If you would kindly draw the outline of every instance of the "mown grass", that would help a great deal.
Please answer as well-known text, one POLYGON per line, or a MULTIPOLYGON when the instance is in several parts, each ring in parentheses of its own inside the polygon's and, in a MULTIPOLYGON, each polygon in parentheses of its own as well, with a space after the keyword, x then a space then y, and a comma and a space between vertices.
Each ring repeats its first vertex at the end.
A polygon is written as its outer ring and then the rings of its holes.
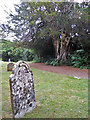
MULTIPOLYGON (((57 73, 52 73, 35 69, 31 68, 33 72, 34 77, 35 91, 36 102, 37 106, 36 107, 32 112, 28 113, 23 117, 26 118, 87 118, 88 116, 88 80, 86 79, 75 79, 75 78, 63 75, 55 74, 57 73)), ((12 114, 10 96, 9 77, 11 73, 12 72, 7 72, 7 63, 3 62, 2 63, 2 101, 2 117, 5 118, 12 118, 12 114)))

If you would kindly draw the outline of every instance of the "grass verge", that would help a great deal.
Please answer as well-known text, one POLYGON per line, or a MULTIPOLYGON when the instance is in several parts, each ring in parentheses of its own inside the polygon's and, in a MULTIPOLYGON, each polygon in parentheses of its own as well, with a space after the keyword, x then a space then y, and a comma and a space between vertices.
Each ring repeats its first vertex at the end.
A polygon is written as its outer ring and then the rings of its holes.
MULTIPOLYGON (((35 69, 31 68, 33 72, 34 76, 35 92, 36 102, 37 106, 36 107, 32 112, 28 113, 23 117, 25 118, 87 118, 88 116, 88 80, 86 79, 78 79, 71 77, 54 73, 52 73, 35 69)), ((0 62, 2 69, 2 117, 5 118, 12 118, 11 102, 10 98, 10 94, 9 77, 11 73, 12 72, 7 72, 7 63, 5 62, 0 62)))

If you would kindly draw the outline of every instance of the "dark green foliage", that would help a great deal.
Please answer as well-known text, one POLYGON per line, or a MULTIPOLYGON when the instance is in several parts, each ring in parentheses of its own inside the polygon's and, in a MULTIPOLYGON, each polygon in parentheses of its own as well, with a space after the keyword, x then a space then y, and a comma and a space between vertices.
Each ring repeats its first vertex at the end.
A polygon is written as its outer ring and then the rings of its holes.
POLYGON ((39 58, 36 54, 33 60, 34 63, 41 63, 41 59, 39 59, 39 58))
POLYGON ((51 58, 44 63, 47 65, 59 66, 59 65, 56 59, 51 58))
POLYGON ((71 62, 74 67, 78 67, 82 69, 82 68, 86 68, 90 69, 90 59, 89 61, 90 55, 88 53, 84 53, 86 52, 82 49, 78 50, 77 49, 71 57, 71 62))
POLYGON ((14 47, 7 49, 6 50, 2 50, 2 60, 4 61, 8 61, 9 57, 10 58, 12 62, 13 60, 15 62, 21 60, 29 61, 33 60, 34 56, 34 55, 31 50, 24 48, 18 47, 20 48, 12 48, 14 47))
MULTIPOLYGON (((54 57, 55 53, 54 47, 52 41, 52 40, 48 35, 48 38, 39 39, 36 43, 34 43, 33 47, 32 47, 35 51, 41 60, 42 62, 42 59, 45 59, 50 57, 54 57), (38 42, 38 43, 37 44, 37 42, 38 42)), ((32 44, 33 44, 33 43, 32 42, 32 44)), ((45 61, 46 60, 44 60, 44 61, 45 61)))
POLYGON ((16 43, 16 44, 9 41, 3 40, 2 43, 2 60, 4 61, 8 61, 9 57, 11 60, 12 61, 17 62, 15 61, 22 60, 29 61, 33 60, 34 56, 34 51, 33 50, 20 47, 18 43, 16 43))
MULTIPOLYGON (((50 59, 51 61, 51 59, 47 57, 43 57, 39 58, 36 54, 33 60, 34 63, 45 63, 50 59)), ((52 58, 52 60, 53 60, 53 59, 52 58)))
POLYGON ((39 58, 36 54, 33 61, 35 63, 45 63, 47 65, 59 66, 59 65, 56 59, 52 58, 48 57, 50 58, 44 57, 39 58))

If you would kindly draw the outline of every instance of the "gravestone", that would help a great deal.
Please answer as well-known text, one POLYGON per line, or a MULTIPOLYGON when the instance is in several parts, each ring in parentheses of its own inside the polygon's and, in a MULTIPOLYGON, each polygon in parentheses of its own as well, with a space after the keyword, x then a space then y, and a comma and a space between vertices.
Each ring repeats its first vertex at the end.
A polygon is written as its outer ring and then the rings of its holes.
POLYGON ((31 70, 30 71, 30 66, 24 61, 21 61, 17 62, 14 66, 13 71, 12 69, 12 74, 10 76, 10 83, 11 99, 13 113, 13 117, 16 118, 20 118, 22 117, 27 113, 31 111, 36 107, 35 100, 34 84, 33 79, 33 74, 31 70))
POLYGON ((14 66, 14 64, 13 63, 9 63, 7 66, 7 71, 12 71, 12 70, 14 66))
POLYGON ((8 62, 11 62, 11 59, 9 57, 8 62))

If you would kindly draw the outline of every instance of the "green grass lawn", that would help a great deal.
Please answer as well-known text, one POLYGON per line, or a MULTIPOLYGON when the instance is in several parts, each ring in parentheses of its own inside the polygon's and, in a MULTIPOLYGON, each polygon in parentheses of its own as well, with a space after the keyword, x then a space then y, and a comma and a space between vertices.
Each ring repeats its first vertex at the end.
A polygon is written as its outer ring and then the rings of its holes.
MULTIPOLYGON (((32 112, 28 113, 23 117, 25 118, 87 118, 88 116, 88 80, 86 79, 77 79, 63 75, 55 74, 57 73, 52 73, 35 69, 31 68, 33 72, 34 76, 35 92, 36 102, 37 106, 36 107, 32 112)), ((3 61, 1 66, 2 68, 2 117, 5 118, 12 118, 12 114, 10 97, 10 93, 9 78, 11 72, 7 72, 7 63, 3 61)))

